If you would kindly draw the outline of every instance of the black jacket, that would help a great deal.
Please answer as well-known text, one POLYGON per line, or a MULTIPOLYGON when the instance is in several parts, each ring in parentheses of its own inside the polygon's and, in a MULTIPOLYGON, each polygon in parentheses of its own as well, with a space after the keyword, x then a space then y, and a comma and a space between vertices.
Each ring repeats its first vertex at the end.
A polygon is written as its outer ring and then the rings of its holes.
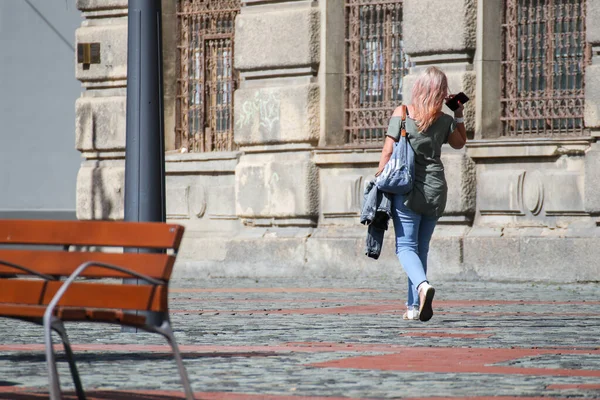
POLYGON ((365 254, 371 258, 378 259, 382 249, 383 241, 385 232, 388 228, 388 224, 392 214, 392 195, 388 193, 378 190, 374 180, 367 184, 364 193, 364 200, 360 220, 361 224, 368 226, 366 242, 365 254))

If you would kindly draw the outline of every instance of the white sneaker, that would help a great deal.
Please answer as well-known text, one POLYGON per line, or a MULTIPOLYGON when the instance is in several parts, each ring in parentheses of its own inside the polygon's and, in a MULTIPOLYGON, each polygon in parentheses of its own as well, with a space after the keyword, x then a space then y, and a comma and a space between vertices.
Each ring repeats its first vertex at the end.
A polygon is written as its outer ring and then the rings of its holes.
POLYGON ((435 289, 430 285, 426 281, 418 287, 420 302, 419 319, 424 322, 430 320, 433 315, 432 303, 435 293, 435 289))
POLYGON ((418 320, 419 318, 419 310, 411 307, 412 308, 408 308, 406 312, 403 315, 403 319, 406 320, 418 320))

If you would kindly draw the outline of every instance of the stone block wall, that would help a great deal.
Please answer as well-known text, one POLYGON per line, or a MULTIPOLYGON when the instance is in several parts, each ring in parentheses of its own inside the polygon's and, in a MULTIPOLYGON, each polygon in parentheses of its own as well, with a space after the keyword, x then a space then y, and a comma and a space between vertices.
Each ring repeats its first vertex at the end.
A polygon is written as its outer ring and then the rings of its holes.
POLYGON ((586 3, 587 7, 586 30, 586 39, 591 49, 591 65, 586 66, 585 84, 586 92, 585 115, 585 125, 592 130, 592 135, 596 137, 600 134, 600 44, 600 28, 596 22, 600 16, 600 5, 597 1, 589 0, 586 3))
MULTIPOLYGON (((124 215, 124 181, 126 122, 127 48, 127 0, 79 0, 77 5, 85 19, 76 33, 76 43, 100 43, 100 64, 76 65, 76 76, 82 83, 83 93, 76 102, 75 145, 85 158, 78 175, 77 190, 77 215, 79 219, 122 219, 124 215)), ((176 2, 163 0, 163 37, 165 113, 165 147, 168 151, 166 156, 167 218, 186 225, 191 233, 186 236, 186 243, 193 240, 194 232, 216 231, 226 235, 240 226, 236 213, 234 172, 239 160, 239 152, 204 154, 181 154, 174 150, 175 144, 174 134, 176 79, 176 54, 173 50, 176 45, 176 2)))
POLYGON ((83 93, 76 102, 75 141, 76 148, 82 153, 84 159, 77 178, 77 218, 82 219, 122 219, 124 211, 124 161, 125 139, 127 62, 127 1, 78 0, 77 5, 85 18, 81 26, 75 33, 76 43, 100 43, 100 64, 76 64, 75 76, 82 83, 83 93))
MULTIPOLYGON (((484 279, 500 279, 563 281, 596 280, 599 269, 590 259, 599 255, 594 244, 598 235, 596 206, 598 193, 593 189, 594 171, 597 158, 595 139, 597 127, 593 116, 596 112, 594 82, 598 77, 593 65, 581 65, 585 70, 585 125, 587 132, 582 137, 514 139, 502 137, 500 119, 500 63, 502 55, 501 34, 503 0, 487 0, 477 3, 477 45, 474 59, 476 78, 475 138, 468 146, 467 155, 473 160, 476 177, 476 211, 473 225, 463 239, 464 268, 470 275, 484 279), (567 264, 573 269, 564 270, 567 264)), ((597 29, 589 20, 597 13, 595 1, 587 1, 587 40, 593 49, 597 29)))
MULTIPOLYGON (((358 223, 365 184, 372 178, 379 160, 379 149, 349 147, 344 144, 344 0, 244 0, 235 23, 234 65, 241 79, 234 95, 234 140, 238 149, 232 152, 180 153, 174 146, 176 75, 176 18, 175 1, 163 0, 163 17, 165 57, 165 119, 167 187, 167 218, 187 226, 178 271, 199 276, 292 276, 302 274, 342 277, 374 275, 405 279, 394 251, 393 229, 390 225, 381 258, 376 261, 364 256, 366 228, 358 223)), ((592 50, 591 65, 586 66, 585 123, 590 136, 560 140, 506 140, 500 135, 500 81, 502 0, 404 0, 403 41, 412 65, 403 85, 403 98, 410 102, 410 89, 419 72, 432 64, 445 70, 452 92, 464 91, 471 99, 464 112, 470 142, 464 150, 444 148, 442 157, 449 186, 448 206, 436 229, 430 250, 430 278, 562 281, 594 280, 600 272, 594 261, 600 254, 597 223, 600 212, 598 167, 600 155, 595 139, 600 128, 598 93, 600 29, 593 22, 600 11, 595 2, 588 1, 588 41, 592 50), (564 274, 565 262, 571 266, 571 274, 564 274)), ((77 104, 76 145, 85 158, 78 179, 78 218, 120 219, 123 213, 125 123, 127 0, 78 0, 85 20, 76 35, 78 42, 100 42, 102 63, 85 69, 78 64, 76 74, 85 89, 77 104)))
POLYGON ((237 215, 249 230, 257 226, 275 227, 284 226, 313 227, 317 225, 318 209, 318 171, 312 158, 312 151, 319 141, 320 127, 320 93, 317 75, 320 64, 320 11, 315 2, 305 1, 243 1, 241 11, 236 19, 235 30, 234 64, 240 75, 240 85, 234 97, 235 120, 234 137, 242 153, 235 172, 236 204, 237 215))

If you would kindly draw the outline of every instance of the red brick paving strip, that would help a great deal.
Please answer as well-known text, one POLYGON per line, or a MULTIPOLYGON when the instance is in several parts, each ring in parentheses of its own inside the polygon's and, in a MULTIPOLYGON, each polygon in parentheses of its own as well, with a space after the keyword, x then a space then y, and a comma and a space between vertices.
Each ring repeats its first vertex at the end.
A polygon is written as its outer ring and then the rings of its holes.
POLYGON ((333 288, 172 288, 168 290, 172 293, 381 293, 381 290, 373 289, 355 289, 333 288))
POLYGON ((505 362, 525 357, 538 356, 546 354, 600 354, 598 350, 581 351, 534 349, 480 348, 413 348, 404 348, 400 353, 382 355, 353 357, 321 363, 311 364, 312 366, 330 368, 363 369, 392 371, 442 373, 466 373, 518 375, 555 376, 567 376, 600 377, 600 370, 564 369, 512 367, 508 366, 494 366, 489 364, 505 362))
MULTIPOLYGON (((537 356, 547 354, 577 354, 600 355, 600 348, 586 349, 568 347, 508 349, 504 348, 451 348, 411 347, 399 345, 348 343, 305 342, 293 342, 280 345, 267 346, 261 345, 247 346, 185 345, 178 346, 183 353, 208 353, 212 354, 253 353, 271 353, 275 355, 279 353, 300 352, 304 353, 323 352, 366 352, 364 351, 391 353, 398 354, 402 356, 413 356, 417 359, 421 359, 421 355, 426 354, 440 352, 436 357, 456 357, 464 355, 471 359, 477 359, 487 363, 502 362, 529 356, 537 356), (479 352, 483 355, 478 357, 471 354, 479 352)), ((167 345, 115 344, 72 344, 73 351, 112 352, 135 352, 170 353, 172 349, 167 345)), ((0 352, 26 351, 35 352, 43 352, 46 348, 41 344, 14 344, 9 345, 0 345, 0 352)), ((56 344, 56 348, 59 352, 63 348, 56 344)))
MULTIPOLYGON (((511 300, 436 300, 435 305, 439 307, 480 307, 510 305, 600 305, 600 301, 533 301, 511 300)), ((300 303, 313 303, 317 302, 326 303, 342 303, 346 302, 357 303, 355 299, 351 301, 340 298, 320 298, 322 297, 285 299, 261 298, 244 299, 234 298, 215 298, 193 297, 191 298, 176 298, 175 301, 204 303, 219 302, 268 302, 287 303, 291 302, 300 303)), ((404 307, 403 300, 376 299, 371 300, 361 299, 359 302, 363 304, 380 305, 400 305, 404 307)), ((252 293, 257 291, 246 289, 239 291, 224 289, 212 289, 205 292, 214 293, 252 293)), ((196 292, 203 289, 171 289, 170 292, 179 292, 183 293, 196 292)), ((297 289, 292 289, 289 293, 301 293, 312 292, 307 288, 304 292, 297 289)), ((289 289, 274 289, 272 293, 285 293, 289 289)), ((341 292, 346 293, 345 289, 332 289, 327 292, 341 292)), ((378 292, 373 290, 361 290, 361 292, 378 292)), ((314 293, 321 293, 319 290, 314 293)))
MULTIPOLYGON (((312 396, 274 395, 221 392, 195 392, 195 398, 205 400, 347 400, 351 399, 356 400, 370 400, 367 398, 332 397, 312 396)), ((173 400, 185 398, 182 392, 170 391, 139 391, 86 391, 87 400, 173 400)), ((11 388, 5 389, 0 387, 0 399, 21 400, 39 400, 48 398, 47 392, 41 391, 34 391, 31 389, 11 388)), ((404 400, 512 400, 547 400, 547 397, 514 397, 510 396, 492 397, 487 396, 485 397, 434 397, 404 398, 404 400)), ((63 398, 65 400, 77 400, 73 392, 67 392, 63 398)), ((553 397, 552 400, 565 400, 567 399, 553 397)))
MULTIPOLYGON (((223 356, 242 356, 246 357, 267 356, 277 356, 283 353, 298 352, 351 352, 376 351, 389 353, 384 355, 351 357, 322 363, 310 364, 315 367, 330 368, 363 369, 410 372, 447 373, 472 373, 516 375, 563 376, 600 377, 600 370, 530 368, 490 365, 517 359, 542 355, 579 354, 600 355, 600 350, 542 349, 470 348, 426 348, 385 345, 377 345, 322 343, 296 343, 280 346, 194 346, 187 345, 181 346, 182 353, 206 354, 214 357, 223 356)), ((86 344, 73 346, 74 351, 161 352, 170 353, 169 347, 164 345, 131 345, 86 344)), ((43 351, 44 345, 1 345, 0 351, 43 351)))

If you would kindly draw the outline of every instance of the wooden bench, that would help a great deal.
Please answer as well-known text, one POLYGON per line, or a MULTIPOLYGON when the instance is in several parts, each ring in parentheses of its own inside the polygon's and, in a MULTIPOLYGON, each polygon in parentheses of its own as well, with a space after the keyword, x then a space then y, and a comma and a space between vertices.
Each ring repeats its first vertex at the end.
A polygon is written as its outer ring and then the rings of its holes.
POLYGON ((63 322, 99 322, 134 327, 164 335, 171 346, 188 400, 195 398, 168 318, 168 284, 184 230, 183 226, 158 223, 113 222, 103 221, 53 221, 1 220, 0 225, 0 308, 0 317, 19 319, 43 325, 49 381, 50 399, 55 400, 61 399, 60 383, 52 343, 52 331, 57 332, 63 344, 78 398, 84 400, 85 396, 63 322), (127 252, 99 252, 97 247, 125 248, 127 252), (124 278, 135 278, 145 283, 140 285, 122 283, 124 278), (106 281, 98 278, 119 278, 106 281))

